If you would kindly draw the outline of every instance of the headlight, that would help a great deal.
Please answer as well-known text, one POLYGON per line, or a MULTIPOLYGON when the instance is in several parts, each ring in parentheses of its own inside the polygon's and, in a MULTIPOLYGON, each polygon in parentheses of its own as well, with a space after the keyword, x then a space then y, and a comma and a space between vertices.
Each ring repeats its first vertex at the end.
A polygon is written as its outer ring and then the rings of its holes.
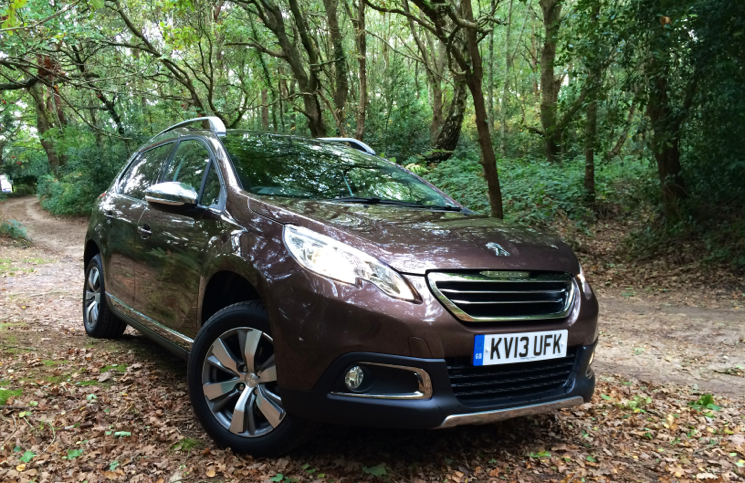
POLYGON ((592 290, 590 286, 585 277, 584 271, 583 270, 581 264, 579 265, 580 269, 578 279, 581 284, 582 290, 586 298, 589 300, 592 294, 592 290))
POLYGON ((395 271, 383 263, 359 250, 355 249, 337 241, 308 229, 292 225, 285 225, 283 235, 284 244, 300 265, 313 272, 345 283, 354 284, 359 280, 366 280, 375 285, 381 290, 392 297, 408 300, 415 300, 416 298, 412 290, 402 277, 395 271))

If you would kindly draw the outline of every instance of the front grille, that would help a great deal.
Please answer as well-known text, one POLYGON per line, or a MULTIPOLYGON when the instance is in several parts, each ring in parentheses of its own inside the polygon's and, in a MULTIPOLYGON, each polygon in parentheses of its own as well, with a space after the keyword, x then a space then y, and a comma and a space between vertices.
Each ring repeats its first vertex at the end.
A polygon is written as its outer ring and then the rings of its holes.
POLYGON ((539 320, 565 318, 571 308, 575 293, 575 283, 569 274, 561 273, 531 272, 484 271, 479 273, 446 273, 436 272, 428 274, 428 282, 435 296, 459 319, 470 322, 480 322, 526 320, 539 320))
POLYGON ((507 365, 485 366, 473 366, 468 358, 447 359, 448 370, 451 386, 456 397, 463 403, 473 403, 486 402, 497 403, 502 400, 518 397, 528 397, 550 392, 558 389, 565 385, 571 373, 576 357, 576 350, 569 349, 565 358, 542 361, 528 362, 507 365))

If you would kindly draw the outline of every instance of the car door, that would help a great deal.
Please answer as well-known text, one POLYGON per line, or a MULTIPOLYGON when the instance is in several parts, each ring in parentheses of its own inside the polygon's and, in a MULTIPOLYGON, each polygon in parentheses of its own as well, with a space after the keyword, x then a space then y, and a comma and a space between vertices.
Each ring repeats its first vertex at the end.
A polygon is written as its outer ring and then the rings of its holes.
POLYGON ((172 334, 176 333, 175 343, 184 341, 179 334, 191 339, 195 337, 198 328, 197 319, 197 307, 201 270, 211 240, 219 230, 219 222, 216 216, 205 215, 207 209, 219 214, 225 203, 225 192, 220 172, 207 145, 198 139, 187 139, 180 142, 162 178, 162 182, 176 181, 190 185, 200 194, 199 207, 187 214, 170 213, 147 207, 140 220, 135 269, 136 282, 135 309, 152 321, 167 328, 165 333, 158 327, 161 334, 173 340, 172 334))
POLYGON ((143 193, 149 186, 157 182, 173 148, 174 143, 168 143, 145 151, 136 156, 118 182, 112 195, 107 197, 101 207, 106 217, 108 239, 105 245, 108 253, 104 253, 104 268, 105 284, 108 294, 129 307, 133 305, 135 292, 134 259, 135 245, 137 234, 137 224, 146 206, 143 193))

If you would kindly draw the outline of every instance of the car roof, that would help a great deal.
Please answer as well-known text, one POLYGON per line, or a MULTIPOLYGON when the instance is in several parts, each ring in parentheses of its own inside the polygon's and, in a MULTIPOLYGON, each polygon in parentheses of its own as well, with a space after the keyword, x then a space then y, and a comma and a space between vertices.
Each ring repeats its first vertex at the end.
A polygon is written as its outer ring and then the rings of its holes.
POLYGON ((376 155, 375 151, 365 143, 352 138, 307 138, 302 136, 270 133, 247 130, 227 129, 222 121, 216 117, 201 117, 188 120, 171 126, 152 137, 145 147, 168 140, 172 140, 187 136, 203 136, 210 137, 214 136, 221 137, 238 134, 249 134, 258 138, 291 140, 298 143, 307 143, 311 145, 327 144, 331 143, 337 145, 345 146, 370 155, 376 155))

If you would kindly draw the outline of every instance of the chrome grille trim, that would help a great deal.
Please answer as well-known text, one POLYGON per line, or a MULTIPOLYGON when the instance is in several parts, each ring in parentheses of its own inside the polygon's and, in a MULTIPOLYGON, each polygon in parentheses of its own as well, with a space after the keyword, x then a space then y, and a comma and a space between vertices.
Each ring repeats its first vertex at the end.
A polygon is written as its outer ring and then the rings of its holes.
POLYGON ((434 295, 459 319, 468 322, 496 322, 563 319, 567 317, 576 298, 577 286, 573 276, 568 274, 525 272, 494 272, 487 272, 493 276, 488 276, 481 273, 456 273, 434 272, 427 274, 427 281, 434 295), (561 303, 556 299, 538 299, 540 295, 563 298, 563 306, 556 312, 523 315, 479 316, 469 314, 468 307, 501 306, 511 306, 539 304, 539 306, 549 303, 561 303), (533 287, 529 290, 516 290, 514 285, 503 291, 495 290, 491 287, 487 290, 479 290, 478 285, 483 283, 496 284, 538 284, 545 283, 556 284, 561 283, 566 284, 564 288, 552 288, 544 290, 538 290, 533 287), (517 299, 481 300, 462 300, 466 295, 487 296, 517 296, 517 299), (453 288, 439 287, 446 282, 454 282, 464 284, 474 283, 473 291, 463 287, 453 288), (528 296, 535 295, 536 299, 519 299, 521 295, 528 296))

